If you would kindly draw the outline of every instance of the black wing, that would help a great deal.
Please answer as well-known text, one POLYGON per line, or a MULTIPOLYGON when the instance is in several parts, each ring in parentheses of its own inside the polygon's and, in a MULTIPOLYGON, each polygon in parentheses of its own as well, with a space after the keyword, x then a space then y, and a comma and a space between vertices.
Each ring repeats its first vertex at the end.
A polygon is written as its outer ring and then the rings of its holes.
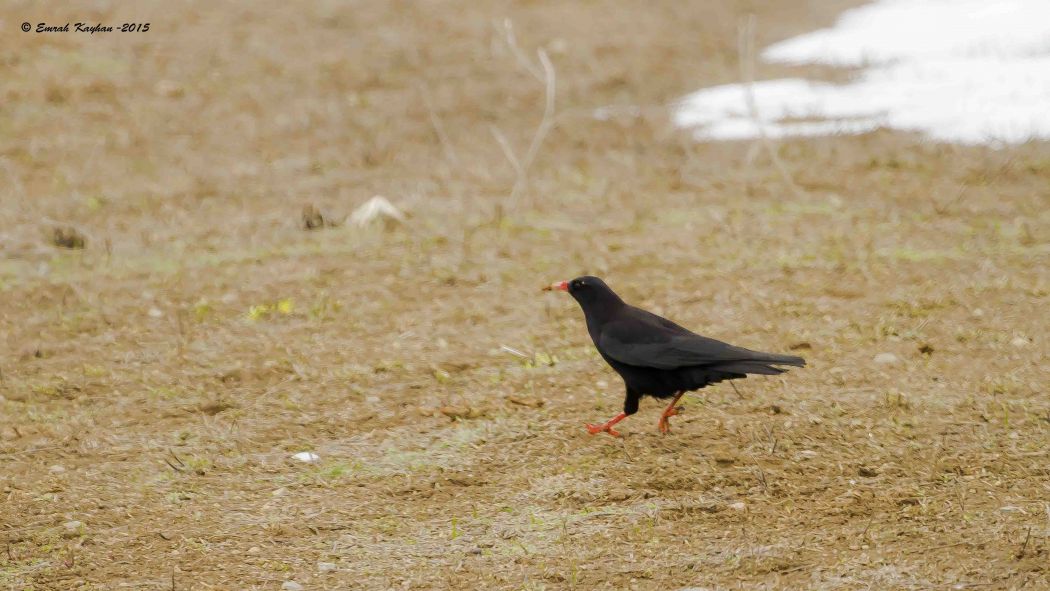
POLYGON ((598 348, 609 357, 619 362, 629 365, 667 370, 693 366, 710 366, 732 364, 736 362, 754 362, 803 366, 805 361, 800 357, 772 354, 753 351, 696 334, 668 320, 643 310, 632 307, 603 325, 597 343, 598 348))

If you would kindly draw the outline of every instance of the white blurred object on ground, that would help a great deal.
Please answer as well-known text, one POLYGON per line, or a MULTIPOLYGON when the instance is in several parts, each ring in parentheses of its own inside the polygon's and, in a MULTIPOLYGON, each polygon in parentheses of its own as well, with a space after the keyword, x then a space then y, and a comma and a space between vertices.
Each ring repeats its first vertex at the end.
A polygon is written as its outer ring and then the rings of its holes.
POLYGON ((405 223, 406 219, 402 211, 392 204, 389 200, 384 197, 378 195, 373 197, 353 211, 350 217, 351 222, 355 225, 360 226, 365 226, 377 219, 395 220, 401 223, 405 223))

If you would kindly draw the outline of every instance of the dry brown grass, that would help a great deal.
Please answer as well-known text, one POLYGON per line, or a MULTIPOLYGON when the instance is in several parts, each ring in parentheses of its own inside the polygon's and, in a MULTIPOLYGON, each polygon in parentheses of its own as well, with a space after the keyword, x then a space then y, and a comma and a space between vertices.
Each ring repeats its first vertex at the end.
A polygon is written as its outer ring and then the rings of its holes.
MULTIPOLYGON (((1050 584, 1050 407, 1046 395, 1050 148, 1034 143, 1001 151, 927 144, 904 134, 784 142, 776 150, 798 193, 764 154, 749 162, 747 144, 697 144, 669 126, 659 106, 699 86, 737 80, 737 19, 756 11, 758 46, 828 22, 848 3, 725 1, 657 4, 406 2, 267 4, 266 9, 158 2, 76 9, 80 18, 108 23, 150 14, 152 31, 134 36, 26 35, 15 30, 20 21, 64 20, 72 10, 63 3, 8 2, 2 18, 0 100, 0 331, 0 587, 7 589, 277 589, 291 579, 314 589, 680 589, 1047 588, 1050 584), (671 437, 657 436, 655 403, 624 423, 625 440, 586 436, 581 422, 608 418, 622 404, 621 384, 591 348, 575 303, 537 290, 542 284, 585 272, 603 275, 629 299, 711 335, 767 350, 797 350, 811 361, 807 369, 741 383, 742 399, 724 384, 690 397, 671 437), (497 125, 518 155, 527 152, 544 108, 544 87, 516 62, 493 23, 511 17, 523 52, 545 47, 558 74, 557 120, 539 151, 518 204, 504 208, 518 176, 489 130, 497 125), (308 204, 337 221, 377 193, 412 213, 406 227, 301 229, 300 214, 308 204), (594 120, 588 112, 602 105, 643 105, 643 115, 594 120), (74 228, 86 241, 83 250, 55 247, 55 228, 74 228), (315 465, 290 459, 304 449, 321 456, 315 465), (894 353, 896 364, 874 364, 878 353, 894 353)), ((759 79, 783 73, 759 63, 759 79)))

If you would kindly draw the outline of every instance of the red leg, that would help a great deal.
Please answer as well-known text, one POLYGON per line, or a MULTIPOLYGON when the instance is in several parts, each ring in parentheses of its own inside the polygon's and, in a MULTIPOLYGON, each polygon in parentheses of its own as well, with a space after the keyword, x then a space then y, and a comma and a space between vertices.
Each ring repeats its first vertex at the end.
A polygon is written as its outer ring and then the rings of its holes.
POLYGON ((629 416, 624 412, 622 412, 605 423, 600 425, 590 424, 586 424, 586 427, 589 433, 593 435, 602 432, 606 432, 615 437, 620 436, 620 433, 612 428, 617 423, 629 416))
POLYGON ((684 390, 677 393, 672 401, 665 410, 658 421, 658 428, 662 434, 666 434, 670 433, 670 427, 669 418, 678 414, 681 407, 676 407, 676 405, 681 398, 685 394, 684 390))

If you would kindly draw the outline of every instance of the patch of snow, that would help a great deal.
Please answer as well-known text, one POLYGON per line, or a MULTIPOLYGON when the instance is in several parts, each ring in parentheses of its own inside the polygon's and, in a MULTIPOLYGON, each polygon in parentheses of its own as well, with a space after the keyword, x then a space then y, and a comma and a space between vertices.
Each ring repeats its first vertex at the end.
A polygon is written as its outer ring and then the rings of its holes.
POLYGON ((880 127, 919 132, 935 140, 968 143, 1019 143, 1035 138, 1050 138, 1050 16, 1050 3, 1045 0, 882 0, 844 13, 835 26, 774 44, 761 53, 763 58, 771 62, 869 67, 850 83, 841 85, 797 79, 766 80, 753 84, 758 121, 754 120, 745 100, 746 87, 736 84, 708 88, 683 98, 674 114, 678 126, 695 128, 697 139, 733 140, 774 137, 864 133, 880 127))

